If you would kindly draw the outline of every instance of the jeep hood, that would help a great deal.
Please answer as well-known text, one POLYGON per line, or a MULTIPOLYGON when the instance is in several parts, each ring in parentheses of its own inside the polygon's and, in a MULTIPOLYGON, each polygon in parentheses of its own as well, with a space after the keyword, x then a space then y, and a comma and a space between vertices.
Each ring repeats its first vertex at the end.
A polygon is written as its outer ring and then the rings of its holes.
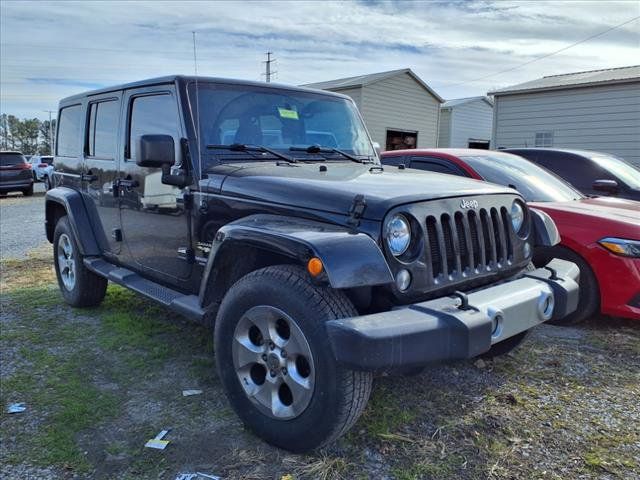
POLYGON ((467 197, 492 194, 518 193, 511 189, 480 181, 449 175, 385 166, 384 170, 378 165, 335 162, 315 163, 280 164, 267 163, 227 164, 209 170, 209 180, 201 186, 208 191, 250 200, 347 215, 356 195, 361 194, 365 197, 366 207, 363 217, 370 220, 381 220, 389 209, 402 204, 452 197, 467 197))

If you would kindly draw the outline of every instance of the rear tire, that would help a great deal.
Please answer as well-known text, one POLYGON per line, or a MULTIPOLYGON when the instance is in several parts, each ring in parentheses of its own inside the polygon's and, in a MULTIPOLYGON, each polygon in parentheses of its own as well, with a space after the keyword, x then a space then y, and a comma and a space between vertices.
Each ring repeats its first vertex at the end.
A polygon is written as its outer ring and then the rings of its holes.
POLYGON ((77 243, 70 226, 67 215, 60 218, 55 228, 53 246, 54 262, 56 274, 60 290, 66 302, 70 305, 76 307, 90 307, 99 305, 105 297, 108 281, 104 278, 87 269, 83 262, 77 243))
POLYGON ((48 192, 51 188, 51 185, 49 176, 47 175, 45 175, 43 180, 46 192, 47 190, 48 192))
POLYGON ((218 371, 231 405, 246 426, 267 442, 293 452, 303 452, 320 447, 337 439, 352 426, 365 408, 371 390, 372 373, 348 370, 335 362, 324 324, 329 320, 357 315, 355 308, 342 292, 314 285, 305 271, 296 266, 283 265, 264 268, 250 273, 233 285, 222 301, 214 329, 214 346, 218 371), (305 383, 302 388, 292 381, 305 383))
POLYGON ((598 282, 593 271, 587 262, 579 255, 570 249, 563 247, 557 247, 552 252, 553 257, 563 259, 574 263, 578 266, 580 271, 579 286, 579 296, 577 309, 569 315, 561 319, 546 322, 554 325, 567 326, 578 324, 593 316, 599 310, 600 304, 600 294, 598 282))
POLYGON ((26 196, 32 196, 34 192, 34 184, 32 183, 27 189, 23 190, 23 195, 26 196))

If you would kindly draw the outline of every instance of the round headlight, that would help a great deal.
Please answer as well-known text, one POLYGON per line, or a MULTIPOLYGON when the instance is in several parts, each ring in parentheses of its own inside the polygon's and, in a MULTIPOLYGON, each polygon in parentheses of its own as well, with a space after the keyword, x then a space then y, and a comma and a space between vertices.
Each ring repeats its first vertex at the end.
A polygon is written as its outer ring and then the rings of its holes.
POLYGON ((520 233, 524 222, 525 214, 524 209, 521 203, 517 200, 513 202, 511 209, 511 219, 513 228, 516 233, 520 233))
POLYGON ((402 255, 408 248, 410 244, 411 236, 410 226, 408 220, 402 215, 398 215, 393 216, 386 224, 385 233, 385 238, 389 249, 394 256, 402 255))

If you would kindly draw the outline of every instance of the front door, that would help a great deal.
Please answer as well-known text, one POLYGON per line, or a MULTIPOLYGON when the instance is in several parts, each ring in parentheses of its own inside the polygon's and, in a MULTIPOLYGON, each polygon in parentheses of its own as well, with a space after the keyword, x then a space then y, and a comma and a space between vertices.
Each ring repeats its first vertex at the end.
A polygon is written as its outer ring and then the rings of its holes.
POLYGON ((120 253, 121 245, 119 234, 120 228, 120 217, 118 200, 114 195, 114 181, 118 175, 119 153, 119 124, 121 116, 122 92, 112 92, 104 96, 92 98, 86 109, 87 114, 84 144, 84 166, 82 176, 83 189, 90 200, 86 204, 88 209, 95 209, 89 216, 100 219, 101 229, 96 229, 101 238, 101 243, 106 245, 106 254, 116 255, 120 253))
POLYGON ((162 171, 158 168, 138 167, 136 162, 139 137, 148 134, 165 134, 174 138, 176 165, 183 162, 180 145, 183 128, 179 115, 178 102, 173 84, 126 92, 125 99, 127 113, 123 118, 128 125, 122 130, 126 133, 124 158, 120 166, 118 189, 123 240, 127 250, 125 254, 126 263, 161 281, 172 283, 178 283, 190 275, 192 265, 184 252, 190 248, 187 219, 184 206, 184 189, 162 183, 162 171))

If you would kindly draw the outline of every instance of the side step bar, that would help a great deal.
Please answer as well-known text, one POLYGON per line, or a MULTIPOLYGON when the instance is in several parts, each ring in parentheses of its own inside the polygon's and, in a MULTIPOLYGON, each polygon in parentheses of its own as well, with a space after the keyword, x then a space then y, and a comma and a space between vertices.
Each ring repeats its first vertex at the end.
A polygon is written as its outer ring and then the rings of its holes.
POLYGON ((85 266, 90 270, 114 283, 121 285, 163 305, 176 312, 194 321, 202 322, 206 313, 201 307, 199 303, 199 299, 197 295, 185 295, 179 292, 142 277, 133 271, 118 266, 98 257, 85 257, 84 262, 85 266))

